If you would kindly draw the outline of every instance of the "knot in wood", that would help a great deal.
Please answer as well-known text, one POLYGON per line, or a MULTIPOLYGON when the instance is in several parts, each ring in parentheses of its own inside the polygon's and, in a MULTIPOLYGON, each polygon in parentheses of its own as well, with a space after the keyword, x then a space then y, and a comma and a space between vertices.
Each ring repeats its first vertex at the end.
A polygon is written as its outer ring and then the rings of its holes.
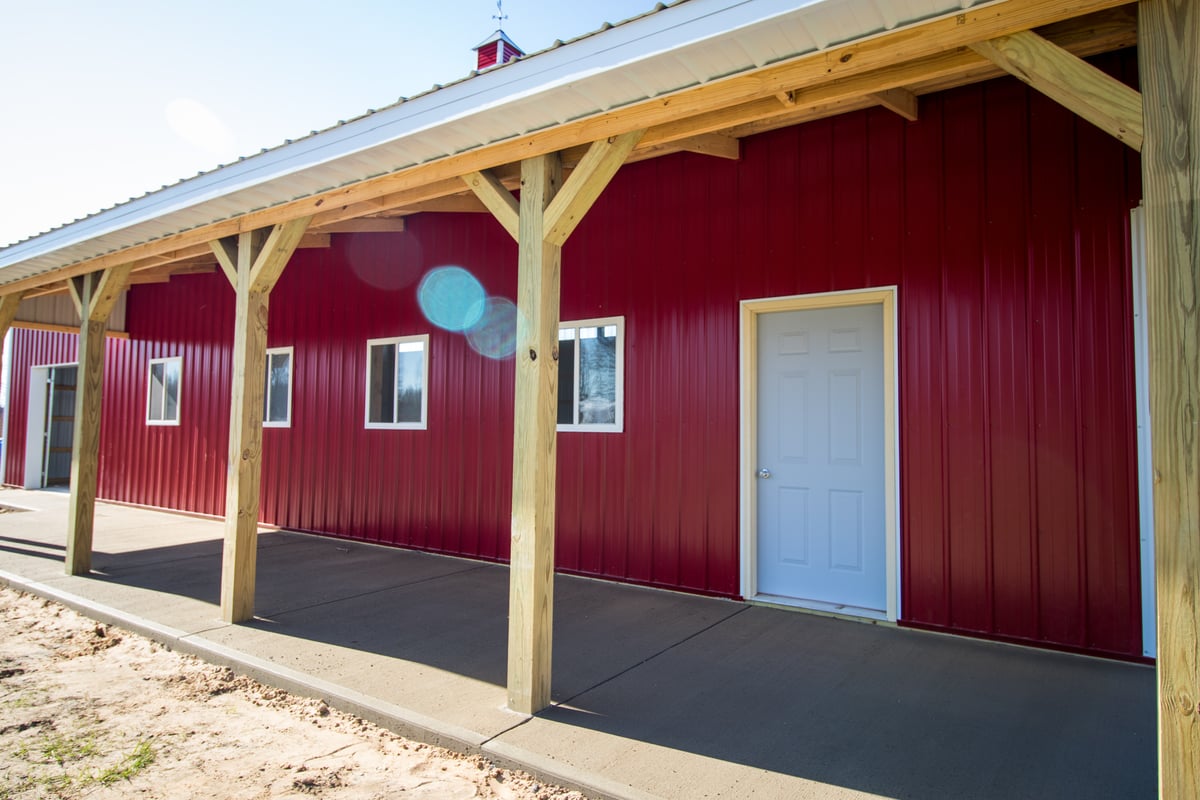
POLYGON ((242 454, 242 460, 246 461, 250 459, 251 452, 249 449, 245 449, 242 454))
POLYGON ((840 57, 839 61, 842 63, 848 63, 853 57, 853 53, 846 53, 840 57))
POLYGON ((557 345, 552 348, 552 358, 556 363, 559 359, 559 349, 557 345))
POLYGON ((536 361, 537 357, 537 353, 535 349, 530 348, 529 353, 529 357, 531 361, 536 361))

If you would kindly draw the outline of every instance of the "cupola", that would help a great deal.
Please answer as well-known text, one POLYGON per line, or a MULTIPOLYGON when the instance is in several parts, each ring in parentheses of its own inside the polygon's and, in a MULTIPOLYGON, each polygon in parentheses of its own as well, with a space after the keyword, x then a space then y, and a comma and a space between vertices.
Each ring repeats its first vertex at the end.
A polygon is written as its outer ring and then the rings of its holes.
POLYGON ((512 61, 526 54, 499 28, 493 34, 478 45, 474 49, 477 54, 477 70, 482 71, 512 61))

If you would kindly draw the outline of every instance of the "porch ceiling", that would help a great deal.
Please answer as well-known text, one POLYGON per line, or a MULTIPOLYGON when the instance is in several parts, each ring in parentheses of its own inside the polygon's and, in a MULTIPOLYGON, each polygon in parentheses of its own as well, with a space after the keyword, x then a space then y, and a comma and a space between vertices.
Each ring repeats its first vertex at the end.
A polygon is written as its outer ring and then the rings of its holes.
POLYGON ((119 264, 134 263, 133 283, 167 280, 172 273, 210 270, 216 266, 207 242, 235 233, 313 214, 307 246, 328 246, 328 234, 356 226, 397 229, 404 215, 443 210, 484 210, 458 176, 487 168, 509 187, 517 185, 519 159, 561 150, 565 169, 575 166, 590 142, 644 127, 646 132, 628 162, 684 151, 735 158, 740 137, 880 104, 911 114, 918 96, 1002 75, 1001 70, 967 45, 1031 28, 1071 53, 1086 57, 1137 43, 1136 7, 1121 0, 1005 0, 946 15, 947 0, 920 0, 883 4, 859 0, 733 4, 690 0, 217 170, 0 251, 0 294, 65 292, 66 278, 119 264))

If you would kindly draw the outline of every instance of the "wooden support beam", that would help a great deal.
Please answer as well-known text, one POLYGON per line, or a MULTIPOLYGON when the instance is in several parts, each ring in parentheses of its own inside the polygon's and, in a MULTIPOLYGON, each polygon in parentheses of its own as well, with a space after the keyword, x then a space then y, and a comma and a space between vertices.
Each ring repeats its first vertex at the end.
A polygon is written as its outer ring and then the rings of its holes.
POLYGON ((79 330, 77 379, 72 456, 70 474, 70 490, 65 571, 71 575, 87 574, 91 569, 95 502, 98 482, 98 459, 105 346, 105 328, 113 307, 126 286, 132 269, 132 264, 125 264, 101 272, 70 278, 70 290, 80 312, 81 322, 79 330))
POLYGON ((891 88, 870 94, 870 97, 885 107, 909 121, 918 121, 918 99, 915 94, 901 87, 891 88))
MULTIPOLYGON (((10 327, 20 329, 74 334, 78 334, 79 330, 78 326, 53 323, 45 323, 15 320, 10 327)), ((127 331, 114 331, 106 328, 104 334, 106 339, 118 339, 127 340, 131 337, 127 331)))
POLYGON ((9 329, 13 326, 20 303, 24 296, 23 292, 19 292, 12 294, 3 296, 0 300, 0 342, 2 342, 9 329))
POLYGON ((35 289, 28 289, 17 293, 22 295, 24 299, 30 299, 42 296, 61 294, 65 293, 69 294, 69 279, 60 282, 56 282, 44 285, 35 289))
POLYGON ((297 249, 327 249, 331 247, 331 239, 330 232, 306 232, 301 240, 297 245, 297 249))
POLYGON ((343 233, 383 233, 404 232, 406 228, 404 219, 400 217, 365 217, 357 219, 352 219, 320 226, 317 231, 324 234, 343 233))
POLYGON ((1143 136, 1143 111, 1142 96, 1138 92, 1031 31, 1026 31, 971 44, 972 49, 1016 77, 1140 152, 1143 136))
POLYGON ((520 211, 517 200, 491 171, 476 171, 463 176, 464 182, 514 239, 519 239, 519 223, 520 211))
POLYGON ((241 233, 234 242, 228 239, 213 243, 212 249, 235 290, 236 296, 225 517, 225 533, 221 585, 221 616, 224 621, 232 623, 252 619, 255 598, 257 541, 261 469, 261 444, 269 295, 282 271, 302 238, 310 220, 304 218, 276 226, 270 230, 241 233))
POLYGON ((578 165, 545 210, 545 234, 547 243, 562 246, 642 137, 645 131, 639 130, 594 142, 578 165))
POLYGON ((491 213, 489 209, 471 192, 428 200, 415 204, 404 209, 404 214, 429 213, 491 213))
POLYGON ((232 236, 210 242, 211 250, 216 257, 219 266, 232 286, 236 288, 238 281, 237 275, 238 269, 238 237, 232 236))
POLYGON ((734 137, 717 134, 704 134, 680 140, 674 143, 680 150, 731 160, 740 160, 740 141, 734 137))
POLYGON ((530 715, 549 705, 552 645, 556 465, 556 415, 558 372, 558 338, 561 247, 548 239, 545 214, 560 188, 561 166, 558 155, 534 157, 523 162, 520 210, 516 367, 508 661, 508 703, 511 709, 530 715))
POLYGON ((1147 293, 1149 338, 1149 371, 1154 487, 1154 519, 1156 558, 1159 796, 1165 800, 1195 798, 1200 782, 1200 440, 1197 436, 1197 408, 1200 404, 1200 222, 1200 54, 1200 6, 1191 0, 1157 0, 1139 3, 1139 73, 1145 101, 1145 139, 1142 154, 1142 177, 1146 224, 1147 293))

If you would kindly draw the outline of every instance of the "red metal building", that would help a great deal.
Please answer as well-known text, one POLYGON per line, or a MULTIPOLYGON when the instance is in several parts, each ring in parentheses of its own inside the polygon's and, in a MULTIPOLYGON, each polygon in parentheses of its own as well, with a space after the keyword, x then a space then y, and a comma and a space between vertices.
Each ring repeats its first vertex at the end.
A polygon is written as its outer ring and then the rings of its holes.
MULTIPOLYGON (((895 417, 897 421, 896 617, 901 624, 1129 658, 1143 655, 1130 214, 1142 196, 1138 154, 1013 79, 999 79, 923 96, 918 122, 875 107, 743 138, 738 161, 684 153, 625 166, 564 247, 561 320, 620 320, 624 415, 619 431, 562 430, 558 436, 556 564, 563 571, 726 597, 747 595, 742 486, 743 300, 895 287, 895 417)), ((488 214, 424 213, 408 217, 403 233, 333 233, 328 248, 298 250, 272 294, 268 346, 292 348, 290 427, 268 427, 263 434, 262 520, 286 528, 491 560, 509 556, 513 422, 513 360, 481 356, 464 335, 431 324, 417 300, 421 279, 437 267, 462 266, 493 297, 516 299, 516 244, 488 214), (370 339, 428 335, 425 428, 375 429, 364 424, 370 339)), ((131 287, 127 300, 128 339, 108 339, 101 442, 100 497, 220 516, 224 508, 234 296, 219 271, 131 287), (150 359, 181 357, 178 425, 146 424, 150 359)), ((76 361, 74 334, 19 330, 13 348, 4 481, 26 486, 31 376, 35 367, 76 361)), ((1127 50, 1098 61, 1106 71, 1136 85, 1136 53, 1127 50)))

